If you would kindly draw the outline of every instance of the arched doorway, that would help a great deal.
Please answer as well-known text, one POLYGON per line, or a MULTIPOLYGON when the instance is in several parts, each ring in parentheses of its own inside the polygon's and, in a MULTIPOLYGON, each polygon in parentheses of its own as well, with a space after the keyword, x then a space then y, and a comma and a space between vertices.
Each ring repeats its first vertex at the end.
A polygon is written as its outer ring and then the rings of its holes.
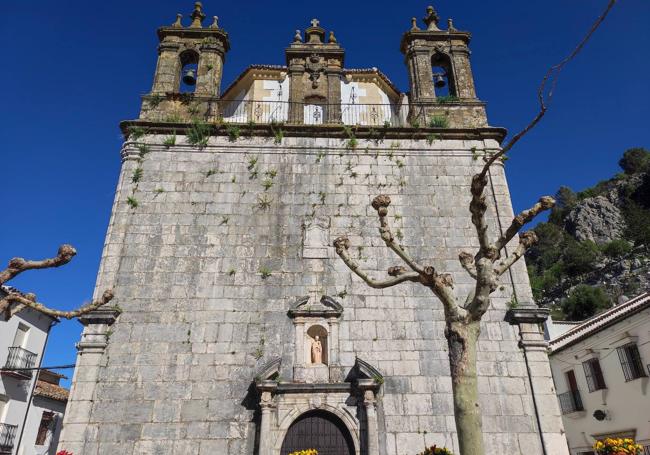
POLYGON ((350 433, 341 420, 337 417, 330 413, 321 411, 312 411, 304 414, 297 418, 289 428, 283 442, 281 450, 281 455, 287 455, 295 451, 310 449, 316 449, 319 455, 354 455, 354 446, 350 433))

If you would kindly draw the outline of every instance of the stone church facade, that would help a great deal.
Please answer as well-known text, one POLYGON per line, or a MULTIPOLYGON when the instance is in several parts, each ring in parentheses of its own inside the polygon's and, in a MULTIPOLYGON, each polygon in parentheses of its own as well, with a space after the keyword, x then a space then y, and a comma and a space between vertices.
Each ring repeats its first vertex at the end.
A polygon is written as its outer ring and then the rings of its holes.
MULTIPOLYGON (((215 18, 205 23, 201 4, 197 3, 187 26, 180 16, 172 26, 159 28, 159 56, 151 93, 144 96, 139 119, 123 122, 122 166, 95 291, 114 288, 116 305, 80 318, 84 328, 60 448, 78 454, 172 454, 285 455, 296 449, 317 447, 322 455, 415 455, 427 444, 457 449, 443 308, 427 289, 412 283, 382 290, 367 288, 336 255, 331 241, 347 234, 363 267, 377 277, 399 262, 382 243, 370 201, 379 193, 390 195, 394 231, 406 250, 453 274, 458 287, 468 289, 474 282, 461 268, 457 253, 478 247, 468 210, 470 177, 481 167, 484 154, 497 150, 506 130, 489 126, 484 105, 476 96, 469 58, 470 33, 455 29, 451 20, 442 31, 436 11, 429 7, 421 29, 415 18, 400 42, 410 81, 409 93, 401 93, 379 69, 346 69, 342 45, 315 20, 286 47, 286 65, 251 65, 222 93, 221 75, 230 40, 215 18)), ((524 263, 519 261, 503 281, 482 324, 478 364, 486 453, 559 455, 568 453, 539 322, 547 315, 534 305, 524 263), (514 298, 520 306, 508 310, 514 298)), ((498 163, 490 173, 490 224, 495 233, 514 216, 503 166, 498 163)))

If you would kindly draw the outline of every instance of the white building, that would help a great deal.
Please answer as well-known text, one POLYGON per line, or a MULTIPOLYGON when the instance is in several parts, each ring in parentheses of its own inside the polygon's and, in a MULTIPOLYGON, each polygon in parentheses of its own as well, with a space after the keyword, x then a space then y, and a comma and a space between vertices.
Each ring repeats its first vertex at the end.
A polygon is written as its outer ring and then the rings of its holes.
MULTIPOLYGON (((65 402, 60 400, 64 395, 58 386, 59 375, 51 373, 37 374, 37 370, 28 370, 41 366, 41 362, 50 329, 58 319, 27 309, 6 320, 0 318, 0 454, 23 455, 53 454, 60 429, 65 402), (54 394, 54 387, 58 388, 54 394)), ((0 286, 0 296, 6 295, 7 288, 0 286)))
POLYGON ((550 335, 550 360, 553 377, 561 406, 568 444, 572 455, 584 455, 593 454, 592 447, 596 440, 606 437, 631 437, 644 447, 644 455, 650 455, 650 396, 648 372, 650 365, 650 293, 645 293, 580 323, 548 323, 546 332, 550 335))

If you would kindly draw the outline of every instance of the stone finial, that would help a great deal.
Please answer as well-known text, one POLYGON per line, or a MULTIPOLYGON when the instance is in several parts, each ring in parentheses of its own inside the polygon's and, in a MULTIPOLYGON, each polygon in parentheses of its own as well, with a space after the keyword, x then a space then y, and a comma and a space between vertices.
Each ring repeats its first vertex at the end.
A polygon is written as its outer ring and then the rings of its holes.
POLYGON ((182 21, 182 14, 178 14, 177 13, 175 22, 172 25, 172 27, 177 28, 182 28, 182 24, 181 19, 182 21))
POLYGON ((191 15, 192 19, 191 28, 202 28, 202 23, 206 16, 203 11, 203 7, 201 2, 195 2, 194 9, 191 15))
POLYGON ((219 28, 218 23, 218 16, 213 16, 213 21, 211 25, 210 24, 210 28, 217 29, 219 28))
POLYGON ((433 7, 434 6, 428 6, 426 16, 422 19, 427 26, 427 30, 432 31, 441 30, 438 28, 439 16, 433 7))
POLYGON ((318 19, 315 18, 311 20, 311 26, 307 28, 305 32, 306 32, 305 41, 311 44, 322 44, 325 39, 325 30, 319 25, 320 23, 318 19))
POLYGON ((334 31, 330 31, 329 34, 329 40, 328 38, 329 43, 337 43, 337 40, 334 34, 334 31))
POLYGON ((453 20, 450 18, 449 17, 447 21, 448 31, 454 31, 458 30, 454 27, 453 23, 453 20))
POLYGON ((416 17, 412 17, 411 22, 411 31, 416 31, 420 30, 420 29, 417 24, 417 19, 416 17))
POLYGON ((301 43, 303 42, 301 32, 300 30, 296 30, 295 33, 293 41, 295 43, 301 43))

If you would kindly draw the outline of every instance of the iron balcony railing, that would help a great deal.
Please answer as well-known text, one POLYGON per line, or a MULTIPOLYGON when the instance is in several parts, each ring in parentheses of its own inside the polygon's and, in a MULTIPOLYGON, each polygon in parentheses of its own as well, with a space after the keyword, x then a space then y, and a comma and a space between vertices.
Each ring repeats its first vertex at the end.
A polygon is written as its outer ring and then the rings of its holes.
POLYGON ((560 403, 562 413, 567 414, 584 410, 583 405, 580 394, 578 390, 573 390, 558 395, 560 403))
POLYGON ((305 124, 310 125, 335 124, 373 126, 389 126, 393 127, 407 126, 408 105, 403 106, 392 104, 335 104, 299 103, 283 101, 227 100, 221 100, 220 105, 220 114, 224 122, 231 123, 254 123, 258 124, 281 123, 305 124))
POLYGON ((34 367, 37 355, 34 353, 20 347, 9 347, 9 354, 6 363, 4 367, 4 371, 25 377, 26 378, 31 378, 32 372, 30 369, 34 367))
POLYGON ((17 429, 17 425, 12 425, 0 423, 0 453, 11 453, 14 445, 14 441, 17 429))

